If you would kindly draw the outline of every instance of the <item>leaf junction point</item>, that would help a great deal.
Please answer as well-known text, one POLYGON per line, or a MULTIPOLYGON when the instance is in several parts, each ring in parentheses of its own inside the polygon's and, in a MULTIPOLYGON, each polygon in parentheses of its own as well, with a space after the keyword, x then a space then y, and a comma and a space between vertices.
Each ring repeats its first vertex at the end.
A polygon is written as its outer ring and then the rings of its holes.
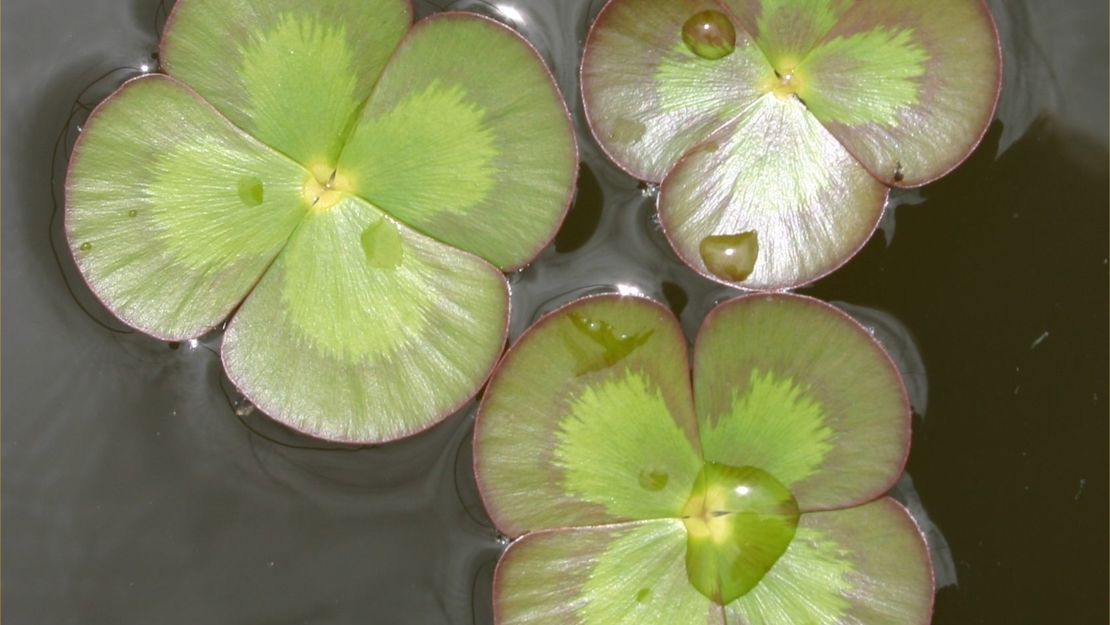
POLYGON ((351 186, 347 177, 336 168, 321 164, 309 166, 309 175, 305 179, 303 187, 303 198, 311 209, 322 210, 330 208, 340 201, 345 193, 351 191, 351 186))
POLYGON ((725 605, 742 596, 755 587, 786 550, 794 537, 800 515, 798 504, 789 490, 769 473, 752 466, 736 467, 707 461, 696 479, 689 499, 683 511, 682 519, 688 533, 686 567, 691 584, 702 594, 721 605, 725 605))

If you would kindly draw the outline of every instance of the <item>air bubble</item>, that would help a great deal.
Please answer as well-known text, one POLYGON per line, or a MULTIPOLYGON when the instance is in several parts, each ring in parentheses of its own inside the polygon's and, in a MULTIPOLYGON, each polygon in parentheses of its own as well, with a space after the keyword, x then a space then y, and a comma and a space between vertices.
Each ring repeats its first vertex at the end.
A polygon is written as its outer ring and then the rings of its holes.
POLYGON ((640 486, 647 491, 656 492, 660 491, 665 488, 669 480, 669 474, 665 472, 644 469, 640 472, 638 477, 640 486))

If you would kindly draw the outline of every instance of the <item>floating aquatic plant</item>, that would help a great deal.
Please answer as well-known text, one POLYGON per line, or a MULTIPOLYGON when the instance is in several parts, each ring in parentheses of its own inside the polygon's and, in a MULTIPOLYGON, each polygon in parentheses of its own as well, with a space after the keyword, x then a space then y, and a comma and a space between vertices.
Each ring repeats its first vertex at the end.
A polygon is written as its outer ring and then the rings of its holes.
POLYGON ((587 41, 582 68, 582 87, 586 113, 596 139, 612 159, 635 177, 661 183, 658 205, 662 227, 681 260, 710 279, 754 289, 783 289, 809 282, 837 268, 860 248, 876 227, 890 186, 914 187, 938 178, 961 162, 976 147, 992 116, 1000 84, 1000 50, 992 18, 983 0, 611 0, 599 15, 587 41))
POLYGON ((901 378, 886 353, 860 325, 827 304, 796 295, 752 295, 722 304, 708 315, 694 347, 692 389, 686 342, 675 318, 664 307, 646 299, 602 296, 577 301, 539 320, 507 354, 492 378, 479 411, 475 436, 475 474, 486 505, 499 530, 516 539, 500 561, 494 580, 495 621, 502 625, 550 623, 672 625, 743 623, 755 625, 920 624, 930 619, 933 593, 932 567, 920 530, 901 506, 883 495, 898 478, 908 453, 910 412, 901 378))
POLYGON ((353 441, 387 441, 433 425, 476 393, 504 348, 509 302, 502 272, 527 264, 553 236, 569 204, 577 158, 569 117, 556 86, 539 56, 521 37, 493 21, 462 13, 437 14, 412 26, 412 8, 405 0, 178 0, 167 23, 159 55, 165 72, 128 81, 94 111, 73 153, 67 180, 66 229, 72 252, 88 284, 115 316, 144 332, 169 341, 196 337, 233 315, 223 338, 222 357, 228 376, 260 409, 294 428, 321 437, 353 441))

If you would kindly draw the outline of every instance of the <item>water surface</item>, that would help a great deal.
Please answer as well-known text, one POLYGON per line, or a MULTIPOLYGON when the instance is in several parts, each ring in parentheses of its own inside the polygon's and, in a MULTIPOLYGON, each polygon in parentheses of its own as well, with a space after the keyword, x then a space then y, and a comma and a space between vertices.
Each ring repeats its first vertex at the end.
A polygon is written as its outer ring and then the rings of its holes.
MULTIPOLYGON (((504 545, 480 508, 470 471, 471 407, 425 434, 384 448, 338 449, 295 435, 235 400, 217 361, 218 335, 174 347, 124 330, 104 312, 75 276, 63 248, 61 271, 52 255, 50 220, 59 169, 52 168, 52 149, 79 95, 92 105, 122 78, 149 69, 163 10, 157 0, 8 1, 3 26, 3 248, 2 615, 7 623, 267 623, 488 624, 491 568, 504 545)), ((954 582, 937 593, 935 624, 1106 623, 1107 574, 1107 6, 1091 0, 1060 6, 1026 0, 995 1, 1008 62, 1000 113, 979 150, 949 178, 895 198, 898 204, 857 259, 804 292, 838 303, 877 331, 910 377, 916 412, 910 483, 898 490, 932 521, 941 581, 954 582)), ((601 2, 594 0, 463 0, 450 5, 496 16, 528 36, 549 61, 579 125, 583 162, 577 200, 560 235, 532 266, 513 276, 513 339, 538 315, 583 294, 612 290, 647 294, 671 305, 691 337, 711 306, 734 293, 697 276, 678 262, 653 221, 652 192, 607 162, 585 132, 576 79, 580 43, 601 2)))

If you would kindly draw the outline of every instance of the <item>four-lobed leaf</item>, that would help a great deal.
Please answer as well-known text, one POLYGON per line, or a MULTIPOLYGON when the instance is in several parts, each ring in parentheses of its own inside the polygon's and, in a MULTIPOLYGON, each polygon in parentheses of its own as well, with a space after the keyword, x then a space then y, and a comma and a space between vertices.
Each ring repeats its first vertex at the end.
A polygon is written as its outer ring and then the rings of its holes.
POLYGON ((793 295, 754 295, 723 303, 708 315, 694 348, 692 386, 683 336, 673 316, 664 307, 643 298, 600 296, 579 300, 541 319, 509 350, 494 375, 479 410, 475 432, 475 476, 484 501, 498 529, 515 539, 498 566, 494 586, 496 622, 507 625, 549 622, 611 623, 842 623, 922 623, 928 620, 932 598, 931 567, 923 538, 905 509, 882 495, 900 474, 908 451, 910 413, 902 381, 890 359, 865 329, 836 309, 812 299, 793 295), (646 335, 647 339, 609 359, 603 356, 646 335))
POLYGON ((599 15, 586 42, 581 79, 586 113, 596 140, 616 163, 639 178, 661 183, 658 205, 662 227, 680 258, 700 273, 720 282, 761 290, 786 289, 812 281, 839 267, 867 241, 881 216, 889 186, 918 186, 940 177, 964 159, 979 142, 992 115, 999 91, 1001 62, 994 22, 982 0, 691 0, 684 2, 611 0, 599 15))
POLYGON ((74 151, 67 180, 66 230, 77 264, 93 291, 121 319, 146 333, 172 341, 198 336, 235 313, 224 337, 223 360, 229 376, 246 396, 277 420, 312 435, 347 441, 374 442, 396 439, 429 427, 476 394, 504 347, 509 304, 504 271, 526 264, 552 238, 569 204, 577 160, 570 119, 554 81, 538 55, 521 37, 491 20, 461 13, 438 14, 412 25, 412 8, 405 0, 274 0, 179 0, 168 20, 160 50, 165 72, 130 80, 93 113, 74 151))

